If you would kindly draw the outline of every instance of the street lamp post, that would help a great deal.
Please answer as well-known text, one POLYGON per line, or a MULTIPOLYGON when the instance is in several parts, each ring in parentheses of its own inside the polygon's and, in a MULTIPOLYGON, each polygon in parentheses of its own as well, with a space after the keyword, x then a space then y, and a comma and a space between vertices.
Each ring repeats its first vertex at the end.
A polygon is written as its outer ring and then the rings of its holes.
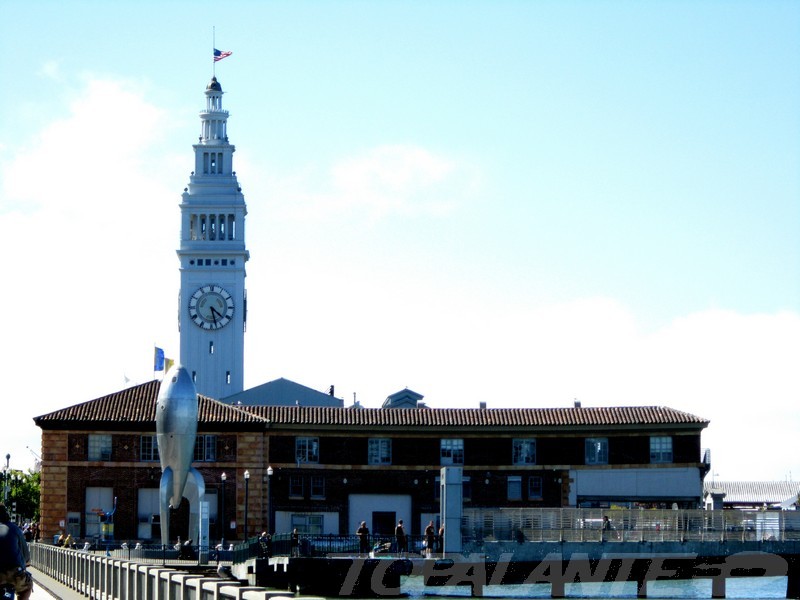
POLYGON ((249 484, 250 474, 248 470, 244 471, 245 487, 245 495, 244 518, 244 539, 246 543, 248 539, 248 515, 249 493, 249 484))
POLYGON ((22 479, 21 473, 12 472, 10 478, 10 484, 11 506, 12 518, 14 522, 18 522, 17 509, 17 503, 16 498, 18 494, 18 489, 22 479))
POLYGON ((267 532, 272 533, 273 524, 272 509, 272 502, 271 495, 272 497, 271 484, 271 478, 274 472, 273 468, 269 465, 266 472, 267 474, 267 532))
POLYGON ((221 475, 221 508, 220 510, 221 514, 220 521, 222 526, 217 528, 221 530, 220 535, 220 543, 224 545, 224 540, 226 523, 225 518, 225 485, 227 478, 226 474, 223 472, 221 475))
POLYGON ((7 506, 8 499, 9 483, 8 484, 9 471, 10 453, 6 455, 6 464, 3 470, 3 479, 4 492, 3 494, 4 502, 7 506))

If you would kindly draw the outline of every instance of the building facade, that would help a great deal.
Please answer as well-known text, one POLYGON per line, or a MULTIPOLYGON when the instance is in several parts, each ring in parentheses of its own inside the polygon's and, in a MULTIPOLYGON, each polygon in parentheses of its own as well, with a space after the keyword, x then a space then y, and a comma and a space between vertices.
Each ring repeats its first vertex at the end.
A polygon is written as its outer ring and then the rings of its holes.
MULTIPOLYGON (((211 539, 235 539, 243 536, 245 513, 250 534, 266 530, 282 534, 296 528, 305 533, 352 534, 363 519, 374 533, 391 533, 397 520, 403 518, 411 533, 420 533, 429 520, 439 519, 439 474, 442 466, 462 466, 464 506, 481 508, 597 506, 701 507, 707 464, 701 460, 700 436, 708 421, 690 414, 662 407, 488 409, 380 408, 308 406, 232 406, 200 395, 200 412, 194 465, 204 476, 209 507, 211 539)), ((159 539, 158 504, 159 465, 155 433, 155 407, 159 382, 155 381, 35 418, 43 434, 42 493, 42 525, 45 537, 67 530, 80 540, 103 535, 103 516, 115 505, 114 538, 147 541, 159 539)), ((185 500, 173 518, 172 540, 185 530, 188 511, 185 500)))

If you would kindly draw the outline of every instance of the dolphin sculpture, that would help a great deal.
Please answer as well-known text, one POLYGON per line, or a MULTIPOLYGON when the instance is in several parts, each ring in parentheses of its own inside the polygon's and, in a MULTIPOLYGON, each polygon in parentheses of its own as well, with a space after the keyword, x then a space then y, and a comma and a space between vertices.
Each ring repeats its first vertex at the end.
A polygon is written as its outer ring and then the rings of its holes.
POLYGON ((199 540, 199 526, 200 504, 204 500, 205 487, 201 473, 191 466, 193 460, 197 431, 198 409, 198 400, 195 386, 189 373, 183 366, 175 365, 166 374, 161 384, 156 407, 156 419, 157 441, 162 472, 159 491, 162 545, 166 546, 169 542, 169 509, 180 505, 182 498, 186 497, 190 504, 189 539, 199 540))

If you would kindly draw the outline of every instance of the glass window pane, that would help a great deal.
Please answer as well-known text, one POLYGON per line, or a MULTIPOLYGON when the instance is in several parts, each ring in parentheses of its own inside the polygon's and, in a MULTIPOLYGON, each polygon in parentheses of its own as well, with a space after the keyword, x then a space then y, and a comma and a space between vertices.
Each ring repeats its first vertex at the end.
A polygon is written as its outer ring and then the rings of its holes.
POLYGON ((103 434, 90 434, 88 438, 88 460, 99 461, 103 460, 106 461, 111 460, 112 440, 111 435, 103 434))
POLYGON ((586 464, 608 464, 608 438, 587 438, 585 442, 585 460, 586 464))
POLYGON ((528 499, 541 499, 543 496, 543 482, 542 477, 538 476, 534 476, 529 478, 528 483, 528 499))
POLYGON ((457 465, 464 464, 464 443, 463 439, 442 439, 440 443, 441 453, 441 465, 457 465))
POLYGON ((672 447, 672 438, 668 436, 652 436, 650 439, 650 461, 654 463, 663 463, 672 462, 673 458, 672 447))
POLYGON ((513 439, 512 464, 518 465, 521 464, 536 464, 536 439, 513 439))
POLYGON ((372 438, 368 440, 368 464, 391 464, 391 439, 387 438, 372 438))
POLYGON ((520 476, 509 476, 507 480, 507 490, 508 500, 522 500, 522 481, 520 476))

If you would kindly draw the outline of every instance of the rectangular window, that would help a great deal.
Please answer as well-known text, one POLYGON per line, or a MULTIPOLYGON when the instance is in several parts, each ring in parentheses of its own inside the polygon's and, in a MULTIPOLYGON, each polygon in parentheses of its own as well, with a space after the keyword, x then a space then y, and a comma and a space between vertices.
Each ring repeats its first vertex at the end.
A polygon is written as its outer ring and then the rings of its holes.
POLYGON ((512 465, 521 465, 536 464, 536 439, 513 439, 512 465))
POLYGON ((392 450, 391 439, 387 438, 370 438, 368 441, 368 464, 373 465, 388 465, 392 463, 391 448, 392 450))
POLYGON ((441 465, 464 465, 464 439, 442 439, 440 447, 441 465))
POLYGON ((321 535, 323 532, 323 515, 309 514, 292 514, 290 518, 290 529, 297 529, 300 535, 321 535))
POLYGON ((587 465, 598 464, 608 464, 608 438, 587 438, 585 441, 585 461, 587 465))
POLYGON ((672 442, 672 438, 668 436, 650 436, 650 463, 671 463, 673 459, 672 442))
POLYGON ((142 435, 140 438, 140 460, 144 462, 159 461, 159 454, 157 442, 157 437, 154 435, 142 435))
POLYGON ((291 475, 289 483, 289 496, 293 498, 303 498, 304 494, 303 477, 296 475, 291 475))
POLYGON ((325 499, 325 478, 322 476, 311 476, 311 484, 310 495, 312 499, 325 499))
POLYGON ((296 463, 319 463, 319 438, 315 437, 298 437, 296 440, 296 463))
POLYGON ((542 477, 538 476, 533 476, 528 479, 528 499, 543 499, 543 482, 542 477))
POLYGON ((89 434, 88 439, 88 460, 93 461, 111 461, 112 443, 112 436, 109 434, 89 434))
POLYGON ((194 462, 212 462, 216 461, 216 455, 217 435, 197 435, 194 450, 194 462))
POLYGON ((507 499, 510 501, 515 501, 522 500, 522 476, 509 476, 507 479, 507 499))

